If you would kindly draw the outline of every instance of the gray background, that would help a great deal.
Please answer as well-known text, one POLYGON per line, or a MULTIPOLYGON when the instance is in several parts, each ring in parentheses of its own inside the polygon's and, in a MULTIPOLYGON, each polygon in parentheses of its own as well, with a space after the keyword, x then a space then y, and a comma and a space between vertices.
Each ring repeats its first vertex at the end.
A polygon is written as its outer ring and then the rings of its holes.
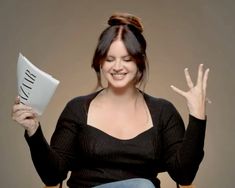
MULTIPOLYGON (((58 117, 68 100, 75 96, 90 93, 95 85, 95 74, 90 68, 90 64, 98 36, 106 26, 107 18, 114 12, 120 11, 133 13, 141 17, 145 28, 144 34, 148 42, 148 52, 150 63, 150 77, 146 92, 155 96, 163 97, 173 102, 182 115, 186 123, 188 117, 186 104, 183 98, 174 93, 169 86, 173 84, 183 89, 186 88, 183 72, 184 67, 188 67, 195 80, 198 64, 203 63, 211 69, 208 86, 208 95, 213 103, 208 106, 208 124, 205 145, 205 156, 194 182, 198 188, 229 188, 234 187, 234 171, 235 167, 234 154, 234 126, 233 121, 234 115, 234 100, 235 92, 234 85, 235 55, 234 51, 235 45, 235 3, 231 0, 147 0, 136 1, 132 0, 119 1, 105 0, 94 1, 88 0, 39 0, 0 0, 0 84, 1 88, 0 97, 0 152, 0 180, 2 188, 34 188, 43 186, 32 164, 28 148, 23 136, 24 130, 10 119, 11 109, 14 99, 17 94, 16 87, 16 61, 20 51, 37 66, 43 70, 51 74, 61 82, 45 113, 40 119, 45 136, 49 140, 54 129, 58 117)), ((175 185, 166 173, 160 175, 163 188, 175 188, 175 185)))

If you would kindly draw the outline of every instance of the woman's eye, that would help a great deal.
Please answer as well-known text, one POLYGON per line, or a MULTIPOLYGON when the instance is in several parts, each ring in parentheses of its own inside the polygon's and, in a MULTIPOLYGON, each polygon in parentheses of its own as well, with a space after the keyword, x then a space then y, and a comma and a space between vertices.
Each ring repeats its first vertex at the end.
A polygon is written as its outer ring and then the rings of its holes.
POLYGON ((123 59, 125 62, 129 62, 133 60, 132 59, 131 57, 127 57, 123 59))
POLYGON ((106 58, 107 63, 108 62, 111 62, 115 60, 112 58, 106 58))

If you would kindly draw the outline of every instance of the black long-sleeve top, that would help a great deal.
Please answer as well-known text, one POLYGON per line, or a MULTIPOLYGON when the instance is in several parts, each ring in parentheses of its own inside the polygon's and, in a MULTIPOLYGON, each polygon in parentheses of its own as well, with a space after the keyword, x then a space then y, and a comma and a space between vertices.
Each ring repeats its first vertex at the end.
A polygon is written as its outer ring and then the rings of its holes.
POLYGON ((33 162, 37 171, 43 182, 47 185, 55 185, 62 181, 66 178, 68 171, 72 172, 67 184, 70 188, 86 188, 109 182, 131 178, 146 178, 150 180, 155 184, 156 188, 160 188, 160 183, 157 177, 157 173, 167 171, 173 180, 180 184, 190 184, 193 180, 198 170, 200 162, 202 161, 204 153, 203 149, 204 143, 206 120, 201 120, 189 115, 189 123, 186 131, 181 117, 173 105, 166 100, 152 97, 143 92, 143 95, 150 112, 153 124, 151 128, 131 139, 123 140, 115 138, 98 129, 87 124, 87 114, 90 103, 99 92, 96 92, 89 95, 77 97, 68 102, 58 120, 55 131, 52 136, 50 146, 44 137, 40 126, 34 135, 30 137, 25 133, 25 137, 29 146, 33 162))

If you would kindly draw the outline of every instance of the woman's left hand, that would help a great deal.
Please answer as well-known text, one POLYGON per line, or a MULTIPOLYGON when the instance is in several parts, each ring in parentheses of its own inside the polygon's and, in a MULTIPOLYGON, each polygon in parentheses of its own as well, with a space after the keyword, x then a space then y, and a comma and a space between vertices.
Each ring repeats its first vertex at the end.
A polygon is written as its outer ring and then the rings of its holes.
POLYGON ((171 88, 176 92, 182 96, 187 100, 188 110, 189 108, 189 113, 193 116, 199 119, 205 119, 206 117, 206 102, 210 103, 210 102, 206 97, 207 80, 208 80, 209 69, 207 68, 204 72, 203 65, 204 64, 200 64, 198 70, 198 74, 197 81, 195 87, 190 76, 189 72, 187 68, 185 68, 184 73, 185 71, 185 76, 189 90, 187 91, 183 91, 172 85, 171 88))

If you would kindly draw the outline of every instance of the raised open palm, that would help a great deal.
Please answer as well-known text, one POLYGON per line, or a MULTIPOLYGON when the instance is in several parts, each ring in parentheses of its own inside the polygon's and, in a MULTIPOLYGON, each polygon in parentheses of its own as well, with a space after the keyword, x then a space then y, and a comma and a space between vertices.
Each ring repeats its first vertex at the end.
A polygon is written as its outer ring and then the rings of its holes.
POLYGON ((188 70, 186 67, 185 70, 184 69, 186 81, 189 88, 189 90, 187 91, 183 91, 172 85, 171 86, 172 89, 179 94, 184 97, 187 101, 188 109, 189 109, 189 113, 197 118, 201 119, 205 119, 206 113, 206 102, 210 102, 211 101, 207 101, 206 94, 207 82, 209 73, 209 69, 207 68, 204 72, 203 64, 200 64, 198 68, 198 74, 196 84, 195 86, 194 83, 193 83, 188 70))

